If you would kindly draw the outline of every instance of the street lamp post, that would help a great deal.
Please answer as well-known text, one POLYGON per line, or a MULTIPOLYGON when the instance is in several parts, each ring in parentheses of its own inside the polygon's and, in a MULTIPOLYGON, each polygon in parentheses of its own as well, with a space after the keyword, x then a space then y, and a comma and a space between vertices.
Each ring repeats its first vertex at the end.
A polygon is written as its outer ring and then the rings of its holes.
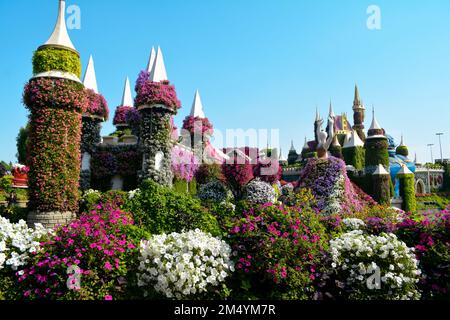
POLYGON ((439 138, 440 151, 441 159, 441 163, 442 165, 444 161, 443 160, 442 144, 441 140, 441 136, 445 135, 443 134, 445 133, 436 133, 436 134, 439 138))
POLYGON ((433 144, 429 144, 426 146, 430 147, 431 157, 431 164, 435 163, 434 162, 433 153, 432 147, 435 145, 433 144))

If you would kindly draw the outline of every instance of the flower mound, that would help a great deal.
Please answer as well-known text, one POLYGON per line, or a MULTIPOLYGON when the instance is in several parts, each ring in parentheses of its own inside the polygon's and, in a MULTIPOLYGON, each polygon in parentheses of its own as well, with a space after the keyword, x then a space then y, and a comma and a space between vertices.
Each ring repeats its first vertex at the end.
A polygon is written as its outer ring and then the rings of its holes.
POLYGON ((123 228, 133 224, 131 217, 122 211, 105 206, 98 205, 96 209, 83 215, 77 220, 57 230, 55 236, 49 241, 42 244, 42 249, 32 259, 33 264, 18 275, 18 280, 23 289, 23 296, 30 299, 89 299, 103 300, 106 295, 119 294, 123 289, 123 284, 127 271, 127 257, 136 247, 129 239, 123 228), (71 267, 74 272, 69 272, 71 267))
POLYGON ((37 223, 35 229, 28 228, 26 222, 22 220, 16 224, 11 223, 7 218, 0 217, 0 270, 1 270, 8 266, 11 270, 16 271, 21 267, 25 266, 29 261, 30 254, 37 252, 39 248, 41 239, 52 232, 50 230, 45 228, 41 225, 37 223))
POLYGON ((402 300, 419 299, 420 295, 416 287, 420 273, 413 249, 407 247, 405 243, 398 240, 394 234, 368 235, 361 230, 353 230, 329 242, 332 261, 332 267, 338 281, 344 284, 350 299, 402 300))
POLYGON ((273 187, 269 183, 258 180, 252 180, 245 188, 245 200, 252 204, 259 204, 272 203, 276 201, 276 193, 273 187))
POLYGON ((211 201, 219 203, 232 201, 233 195, 231 191, 227 189, 225 185, 219 181, 213 181, 201 186, 198 193, 198 197, 203 201, 211 201))
POLYGON ((137 80, 135 89, 137 94, 135 101, 136 106, 152 105, 161 104, 174 111, 178 110, 181 106, 181 102, 180 102, 177 97, 175 88, 172 84, 171 86, 169 81, 155 82, 149 81, 150 74, 146 71, 142 71, 139 75, 137 80))
POLYGON ((95 116, 102 118, 106 121, 108 119, 109 115, 109 109, 107 103, 105 99, 102 94, 97 94, 91 89, 85 89, 85 93, 87 97, 88 101, 87 109, 85 111, 88 115, 95 116))
POLYGON ((341 212, 350 213, 353 211, 361 211, 364 206, 363 202, 359 199, 347 175, 345 162, 337 158, 331 157, 328 159, 310 159, 300 175, 299 184, 299 188, 306 188, 311 189, 314 196, 316 197, 319 210, 328 215, 341 212))
POLYGON ((143 287, 152 288, 166 297, 180 299, 207 292, 211 289, 219 286, 235 269, 230 259, 231 249, 225 242, 202 232, 197 229, 195 231, 157 235, 146 241, 141 241, 140 256, 140 262, 138 278, 138 285, 143 287))

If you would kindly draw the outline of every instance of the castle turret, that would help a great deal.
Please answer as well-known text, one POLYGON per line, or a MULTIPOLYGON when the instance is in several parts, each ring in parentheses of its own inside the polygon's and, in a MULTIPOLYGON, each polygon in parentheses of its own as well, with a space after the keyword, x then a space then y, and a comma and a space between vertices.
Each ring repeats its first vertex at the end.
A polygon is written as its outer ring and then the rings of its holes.
POLYGON ((354 123, 353 130, 355 130, 358 134, 361 140, 364 141, 366 139, 364 130, 365 110, 365 108, 360 98, 359 91, 357 85, 355 85, 355 93, 353 105, 354 119, 354 123))
POLYGON ((129 78, 126 76, 122 97, 121 104, 116 108, 113 123, 116 127, 118 131, 123 132, 131 130, 130 126, 128 122, 128 116, 130 112, 133 112, 134 106, 130 84, 129 78))
POLYGON ((366 150, 365 162, 366 168, 366 174, 371 175, 376 169, 379 164, 383 165, 388 172, 389 170, 389 153, 388 151, 389 145, 387 137, 385 135, 385 131, 379 124, 375 116, 375 112, 373 109, 373 118, 371 126, 368 132, 368 136, 366 140, 365 146, 366 150))
POLYGON ((287 160, 289 165, 291 165, 295 164, 298 158, 298 154, 294 146, 293 139, 291 142, 291 147, 288 154, 288 158, 287 160))
POLYGON ((87 68, 84 77, 83 82, 88 100, 88 105, 82 117, 82 127, 81 150, 82 159, 81 162, 80 189, 86 190, 91 188, 91 159, 96 147, 101 141, 101 123, 107 119, 109 115, 108 107, 105 98, 99 93, 98 88, 95 70, 93 57, 90 56, 87 68))
POLYGON ((417 208, 416 196, 415 187, 415 177, 413 172, 411 172, 407 166, 403 164, 401 170, 398 172, 397 176, 399 180, 400 184, 400 195, 403 201, 402 209, 407 212, 416 212, 417 208))
POLYGON ((29 160, 30 165, 29 180, 29 194, 30 198, 28 224, 32 226, 36 223, 41 223, 47 227, 52 227, 58 224, 65 224, 75 217, 78 207, 79 194, 78 190, 81 164, 80 144, 82 125, 82 114, 87 108, 87 100, 83 85, 80 80, 81 72, 80 56, 69 37, 65 22, 65 12, 66 4, 64 0, 60 0, 57 21, 53 32, 47 42, 38 48, 33 57, 33 76, 25 88, 23 101, 30 112, 29 160))
POLYGON ((402 134, 401 138, 401 142, 399 146, 398 146, 396 150, 396 154, 399 155, 406 157, 408 157, 409 153, 408 147, 406 146, 404 142, 404 138, 402 134))
POLYGON ((172 135, 171 117, 176 114, 181 105, 176 95, 175 87, 168 81, 162 52, 159 46, 150 72, 146 71, 141 72, 136 84, 136 94, 135 104, 141 115, 140 128, 140 144, 143 155, 142 179, 151 179, 163 185, 171 186, 173 181, 173 174, 171 168, 171 154, 172 148, 171 133, 172 135))
POLYGON ((350 139, 345 143, 342 149, 342 153, 345 161, 347 165, 351 165, 358 170, 363 170, 365 166, 365 153, 364 144, 355 130, 352 131, 350 139))
POLYGON ((320 126, 321 121, 322 121, 319 111, 318 107, 316 107, 316 115, 314 125, 315 141, 317 146, 319 142, 319 138, 317 134, 318 130, 317 130, 320 126))
POLYGON ((392 196, 394 196, 390 194, 390 185, 391 181, 390 174, 386 170, 383 165, 379 164, 374 172, 372 176, 373 199, 379 203, 389 205, 391 201, 392 196))

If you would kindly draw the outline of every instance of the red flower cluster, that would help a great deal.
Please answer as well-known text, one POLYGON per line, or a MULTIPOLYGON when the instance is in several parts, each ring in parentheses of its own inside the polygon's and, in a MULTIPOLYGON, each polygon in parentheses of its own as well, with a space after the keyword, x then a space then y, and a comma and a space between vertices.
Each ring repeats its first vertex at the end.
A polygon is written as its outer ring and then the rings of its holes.
POLYGON ((104 97, 100 94, 96 94, 93 90, 89 89, 85 89, 85 93, 87 97, 88 101, 88 105, 86 110, 85 113, 86 113, 93 116, 97 116, 102 118, 105 120, 107 120, 109 116, 109 109, 106 101, 104 97))
POLYGON ((142 71, 139 76, 135 88, 137 95, 135 99, 135 105, 138 106, 161 104, 174 111, 181 108, 181 103, 178 99, 176 93, 175 87, 172 84, 171 86, 169 81, 155 82, 150 81, 149 77, 149 73, 146 71, 142 71))

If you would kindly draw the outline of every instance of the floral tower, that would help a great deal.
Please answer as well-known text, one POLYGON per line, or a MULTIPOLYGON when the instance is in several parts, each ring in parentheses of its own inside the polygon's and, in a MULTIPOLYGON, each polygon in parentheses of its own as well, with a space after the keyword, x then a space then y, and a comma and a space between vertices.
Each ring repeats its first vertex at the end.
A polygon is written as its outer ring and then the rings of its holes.
POLYGON ((205 115, 199 91, 197 90, 195 94, 191 110, 190 115, 185 118, 183 122, 183 139, 186 145, 192 148, 198 159, 203 159, 206 155, 204 151, 208 145, 211 138, 213 134, 213 126, 205 115))
POLYGON ((373 199, 381 204, 390 204, 391 199, 390 188, 390 174, 386 170, 383 165, 379 164, 377 168, 373 174, 372 178, 373 186, 372 184, 373 192, 373 199))
POLYGON ((385 130, 380 126, 375 116, 375 112, 373 110, 373 118, 371 126, 368 132, 368 136, 365 143, 366 150, 365 161, 366 170, 366 174, 372 175, 374 171, 375 171, 379 164, 383 165, 388 172, 389 170, 389 151, 388 153, 389 145, 388 140, 386 136, 385 130))
POLYGON ((96 76, 93 58, 91 56, 89 60, 83 81, 85 87, 85 91, 88 101, 87 109, 82 116, 81 160, 82 158, 81 164, 80 187, 83 191, 91 188, 90 182, 91 180, 91 170, 90 161, 96 147, 101 141, 101 124, 108 119, 109 114, 109 110, 105 99, 98 91, 96 76))
POLYGON ((404 142, 404 138, 402 134, 401 141, 400 145, 396 148, 396 154, 399 155, 406 157, 408 157, 409 153, 409 152, 408 148, 404 142))
POLYGON ((129 78, 127 77, 125 81, 121 104, 116 108, 115 113, 113 120, 113 125, 116 126, 117 130, 123 132, 131 129, 128 120, 129 114, 134 108, 134 104, 132 96, 129 78))
POLYGON ((354 123, 353 130, 355 130, 359 136, 362 141, 365 141, 366 138, 364 130, 365 110, 365 108, 360 98, 359 93, 358 87, 355 84, 355 93, 353 105, 354 119, 354 123))
POLYGON ((363 170, 365 166, 365 153, 364 144, 356 131, 352 131, 350 139, 344 144, 342 151, 343 156, 345 161, 347 165, 351 165, 357 170, 363 170))
POLYGON ((397 176, 399 180, 400 184, 400 195, 403 201, 402 209, 407 212, 415 212, 417 209, 416 195, 415 188, 415 177, 413 172, 411 172, 407 166, 403 164, 401 169, 398 173, 397 176))
POLYGON ((137 95, 135 100, 135 104, 141 116, 140 137, 140 146, 143 153, 143 158, 142 179, 151 179, 162 185, 171 186, 173 179, 173 174, 171 168, 171 156, 172 144, 171 137, 172 133, 171 118, 181 106, 181 104, 177 97, 175 89, 168 80, 161 49, 159 47, 150 71, 142 71, 139 76, 135 87, 137 95))
POLYGON ((81 72, 80 56, 71 41, 67 32, 65 21, 65 0, 60 0, 58 18, 53 32, 48 41, 37 49, 33 57, 33 76, 25 87, 23 98, 24 103, 30 112, 30 126, 29 161, 30 165, 29 180, 30 211, 27 222, 32 226, 36 223, 41 223, 48 227, 69 222, 78 210, 78 190, 81 164, 80 146, 82 122, 82 113, 86 110, 87 101, 83 85, 80 80, 81 72))
POLYGON ((291 142, 291 146, 288 154, 288 158, 287 160, 289 165, 293 165, 298 160, 298 156, 299 156, 294 146, 294 142, 292 140, 291 142))

